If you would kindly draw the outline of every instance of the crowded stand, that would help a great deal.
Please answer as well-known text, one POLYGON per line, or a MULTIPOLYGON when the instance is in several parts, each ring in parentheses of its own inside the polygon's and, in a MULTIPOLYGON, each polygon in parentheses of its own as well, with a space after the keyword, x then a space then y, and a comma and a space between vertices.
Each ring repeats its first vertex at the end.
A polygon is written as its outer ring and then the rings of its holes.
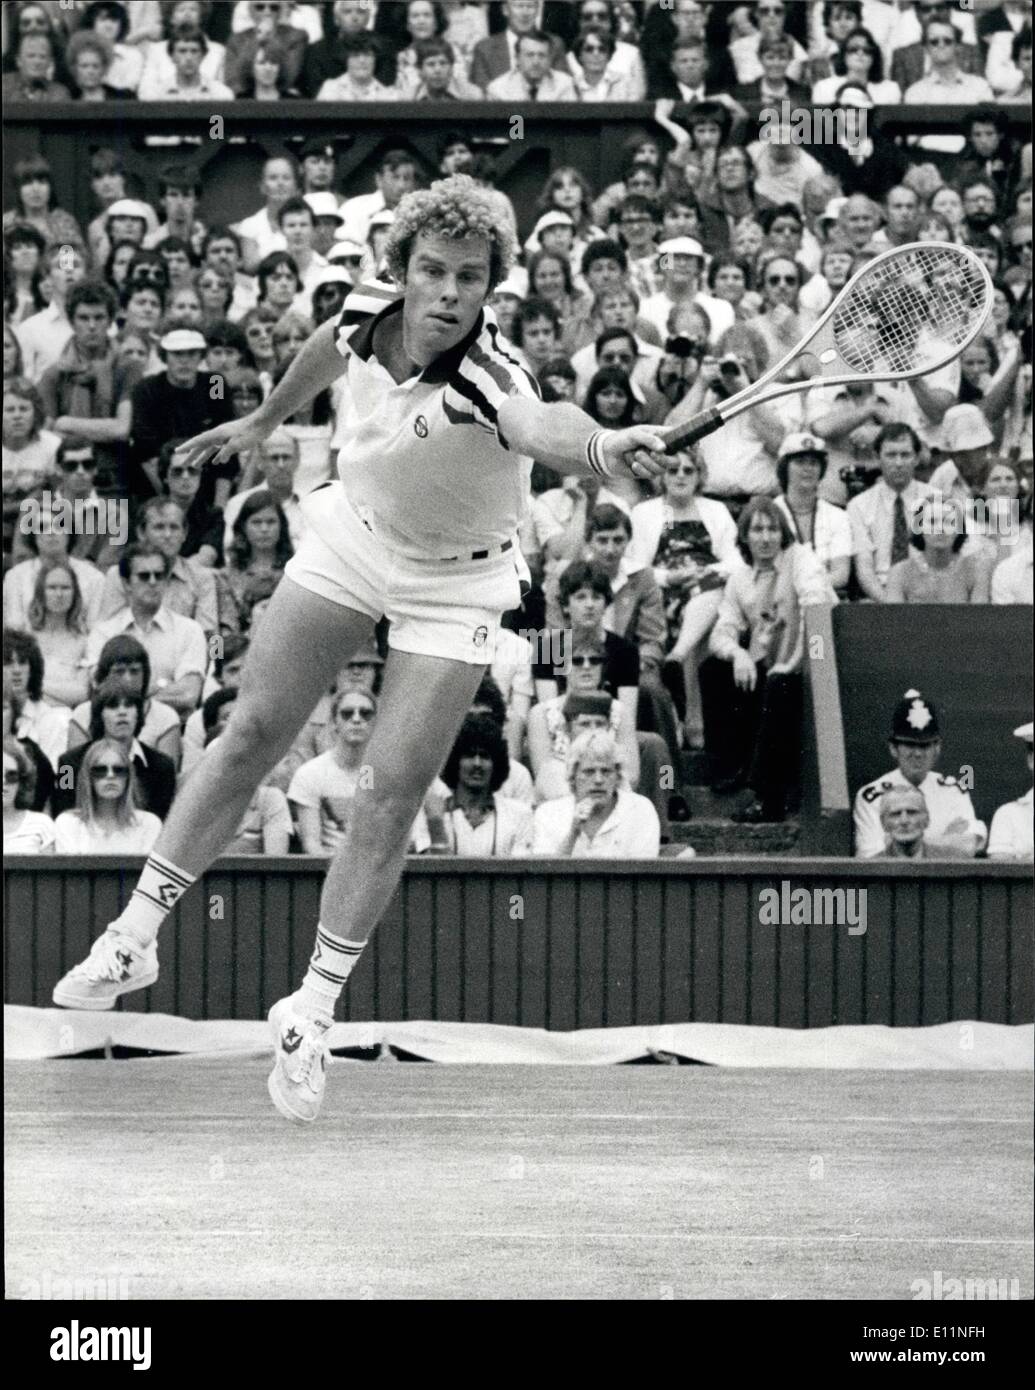
MULTIPOLYGON (((746 387, 801 340, 853 274, 882 252, 920 239, 962 243, 985 261, 996 293, 985 330, 948 368, 908 382, 821 386, 754 407, 669 461, 662 482, 560 475, 535 462, 531 505, 515 541, 529 578, 522 608, 509 614, 472 709, 411 830, 410 854, 634 858, 693 851, 692 783, 707 782, 732 822, 764 826, 796 817, 801 799, 806 608, 842 604, 1032 604, 1032 146, 1017 118, 1031 103, 1031 0, 962 4, 941 0, 759 0, 756 4, 590 0, 211 3, 183 0, 54 4, 3 5, 4 103, 119 102, 129 140, 140 103, 336 102, 344 134, 352 102, 403 102, 441 125, 436 166, 389 127, 371 184, 345 196, 331 127, 288 118, 279 147, 267 149, 248 215, 231 224, 216 217, 220 194, 192 143, 149 143, 146 182, 116 147, 80 134, 93 202, 87 216, 41 152, 8 167, 3 215, 4 848, 15 853, 148 854, 177 789, 227 725, 250 643, 306 525, 301 499, 339 472, 338 435, 350 405, 339 380, 248 454, 199 469, 179 449, 188 438, 256 409, 321 323, 362 323, 398 202, 440 176, 466 172, 487 191, 523 250, 491 300, 506 347, 548 401, 575 401, 604 429, 683 423, 746 387), (643 119, 608 184, 556 156, 535 198, 512 200, 495 181, 495 146, 451 123, 450 102, 526 113, 539 103, 637 104, 643 119), (834 143, 795 141, 788 113, 822 107, 844 118, 834 143), (951 132, 907 120, 909 106, 952 110, 951 132), (900 107, 894 135, 877 120, 887 106, 900 107)), ((256 793, 228 853, 331 855, 343 838, 377 712, 387 636, 351 660, 256 793)), ((894 771, 853 792, 858 855, 1032 857, 1031 831, 1005 806, 988 833, 966 795, 937 773, 939 715, 921 691, 887 690, 894 771)))

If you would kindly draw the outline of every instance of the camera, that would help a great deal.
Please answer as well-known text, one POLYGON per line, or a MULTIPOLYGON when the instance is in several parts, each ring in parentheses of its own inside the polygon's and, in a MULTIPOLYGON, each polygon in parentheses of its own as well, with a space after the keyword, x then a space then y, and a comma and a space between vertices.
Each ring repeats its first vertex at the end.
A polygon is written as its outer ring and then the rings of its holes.
POLYGON ((666 340, 665 351, 668 355, 683 359, 699 356, 699 349, 692 339, 682 336, 674 336, 666 340))

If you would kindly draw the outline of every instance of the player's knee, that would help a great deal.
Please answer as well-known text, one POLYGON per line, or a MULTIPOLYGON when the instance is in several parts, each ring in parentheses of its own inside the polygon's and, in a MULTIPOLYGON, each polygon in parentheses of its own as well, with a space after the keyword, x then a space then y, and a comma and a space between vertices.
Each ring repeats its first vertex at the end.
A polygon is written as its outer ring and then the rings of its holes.
POLYGON ((228 725, 220 740, 224 753, 232 762, 247 765, 257 761, 268 763, 271 757, 279 755, 280 744, 283 738, 283 730, 272 711, 258 706, 243 705, 239 700, 235 705, 228 725))

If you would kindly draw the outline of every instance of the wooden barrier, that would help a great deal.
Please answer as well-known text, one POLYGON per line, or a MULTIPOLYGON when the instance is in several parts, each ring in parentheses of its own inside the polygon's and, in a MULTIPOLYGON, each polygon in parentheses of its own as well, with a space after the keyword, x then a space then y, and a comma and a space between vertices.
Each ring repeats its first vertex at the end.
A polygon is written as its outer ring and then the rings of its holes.
MULTIPOLYGON (((916 1027, 959 1019, 1016 1024, 1033 1021, 1031 866, 982 862, 907 864, 842 860, 696 860, 607 866, 591 861, 410 860, 399 891, 351 980, 338 1016, 352 1021, 433 1019, 520 1025, 558 1030, 692 1021, 746 1023, 795 1028, 868 1023, 916 1027), (814 920, 824 904, 864 905, 866 930, 800 920, 806 894, 814 920), (778 925, 770 925, 764 908, 772 893, 799 905, 778 925)), ((257 1018, 301 980, 312 946, 325 861, 299 858, 221 860, 184 899, 161 937, 162 978, 149 992, 131 997, 131 1008, 198 1018, 257 1018)), ((86 953, 100 926, 116 915, 135 882, 140 864, 97 859, 10 857, 5 878, 5 1000, 15 1004, 48 1005, 54 981, 86 953)))

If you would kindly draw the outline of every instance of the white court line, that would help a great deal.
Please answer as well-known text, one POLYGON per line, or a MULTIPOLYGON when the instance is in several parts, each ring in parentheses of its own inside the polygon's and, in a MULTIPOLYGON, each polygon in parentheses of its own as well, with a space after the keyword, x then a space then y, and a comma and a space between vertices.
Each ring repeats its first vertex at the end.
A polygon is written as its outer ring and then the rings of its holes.
MULTIPOLYGON (((735 1117, 728 1112, 709 1114, 689 1109, 685 1112, 656 1114, 639 1112, 621 1113, 569 1111, 422 1111, 404 1112, 378 1111, 354 1111, 347 1108, 334 1113, 342 1120, 408 1121, 421 1120, 568 1120, 670 1122, 676 1123, 729 1122, 735 1117)), ((46 1121, 67 1120, 124 1120, 138 1118, 149 1121, 174 1120, 250 1121, 257 1117, 250 1115, 235 1115, 224 1112, 141 1112, 130 1109, 115 1111, 53 1111, 37 1108, 29 1110, 5 1109, 5 1118, 35 1118, 46 1121)), ((831 1115, 825 1114, 803 1114, 781 1117, 781 1124, 787 1119, 812 1125, 833 1123, 910 1124, 920 1126, 932 1124, 982 1124, 1031 1126, 1030 1118, 969 1117, 963 1116, 831 1115)), ((764 1117, 750 1114, 743 1117, 749 1122, 764 1117)))
MULTIPOLYGON (((940 1246, 1031 1246, 1029 1238, 968 1238, 928 1236, 865 1236, 848 1233, 825 1236, 751 1235, 720 1232, 575 1232, 565 1229, 554 1231, 465 1231, 461 1233, 464 1240, 473 1238, 542 1241, 611 1240, 704 1241, 801 1245, 806 1244, 852 1243, 940 1246)), ((251 1237, 268 1240, 270 1236, 269 1226, 259 1229, 225 1228, 195 1228, 177 1227, 163 1230, 164 1238, 232 1238, 251 1237)), ((31 1233, 41 1239, 81 1240, 86 1233, 83 1226, 67 1230, 46 1228, 35 1230, 31 1233)), ((8 1216, 8 1231, 13 1228, 8 1216)))

